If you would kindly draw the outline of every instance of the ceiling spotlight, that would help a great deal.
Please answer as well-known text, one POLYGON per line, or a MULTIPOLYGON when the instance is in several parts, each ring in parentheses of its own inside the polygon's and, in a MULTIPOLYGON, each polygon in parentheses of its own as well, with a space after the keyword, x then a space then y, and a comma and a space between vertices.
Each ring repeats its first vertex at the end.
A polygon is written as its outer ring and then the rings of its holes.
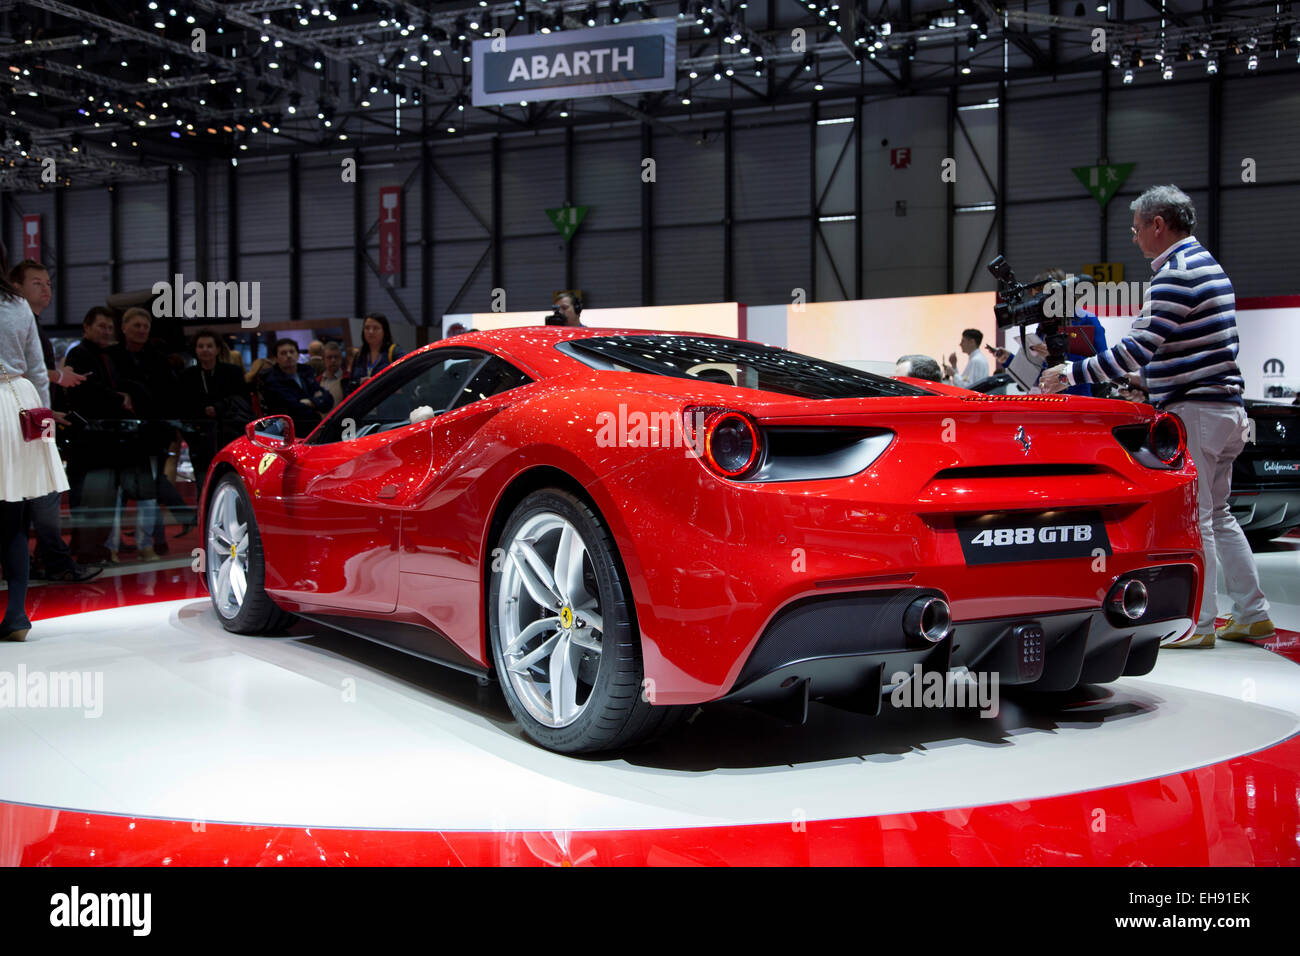
POLYGON ((1202 58, 1208 57, 1210 51, 1210 47, 1208 41, 1203 39, 1199 45, 1199 53, 1202 58))
POLYGON ((960 62, 960 73, 963 75, 971 75, 972 69, 969 60, 960 62))
POLYGON ((1134 72, 1131 68, 1125 70, 1122 82, 1126 85, 1131 85, 1134 79, 1134 72))
POLYGON ((1173 79, 1174 71, 1172 63, 1166 63, 1162 71, 1162 78, 1165 80, 1173 79))
POLYGON ((1258 55, 1255 54, 1251 54, 1248 59, 1247 63, 1247 67, 1251 72, 1258 70, 1259 60, 1258 55))
POLYGON ((1118 50, 1112 54, 1110 62, 1113 68, 1118 68, 1122 61, 1122 55, 1118 50))
POLYGON ((1216 75, 1218 71, 1217 59, 1211 58, 1206 61, 1206 73, 1209 75, 1216 75))
POLYGON ((1252 34, 1247 38, 1246 45, 1247 49, 1254 50, 1258 47, 1258 40, 1256 36, 1252 34))

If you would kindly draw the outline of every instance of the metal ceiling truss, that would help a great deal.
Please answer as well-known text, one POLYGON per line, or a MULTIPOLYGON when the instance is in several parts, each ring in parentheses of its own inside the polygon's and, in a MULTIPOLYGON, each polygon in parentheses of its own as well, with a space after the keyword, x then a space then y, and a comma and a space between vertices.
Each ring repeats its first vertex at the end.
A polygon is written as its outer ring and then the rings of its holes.
MULTIPOLYGON (((250 137, 226 130, 239 118, 280 130, 278 147, 292 150, 311 140, 322 146, 359 136, 372 144, 430 129, 444 135, 443 116, 455 116, 456 135, 630 117, 665 129, 664 117, 702 110, 810 101, 843 94, 916 92, 973 83, 1125 67, 1145 57, 1232 56, 1250 42, 1249 52, 1276 54, 1300 44, 1300 20, 1287 3, 1210 3, 1195 14, 1167 11, 1162 0, 1146 0, 1140 17, 1117 18, 1124 5, 1114 1, 1101 16, 1069 17, 986 0, 942 3, 937 0, 650 0, 643 4, 613 0, 523 0, 478 6, 471 0, 439 8, 398 0, 336 0, 160 0, 160 8, 200 17, 211 49, 201 53, 165 34, 96 11, 110 9, 90 0, 88 10, 59 0, 0 0, 0 12, 22 17, 26 7, 55 16, 50 29, 66 25, 68 35, 12 37, 0 49, 10 66, 15 117, 57 139, 76 133, 101 139, 130 130, 161 154, 241 155, 250 137), (680 35, 677 90, 622 99, 599 97, 570 103, 474 109, 468 102, 468 65, 461 59, 470 42, 501 26, 511 35, 608 22, 616 5, 633 22, 645 15, 676 18, 680 35), (152 53, 145 74, 123 79, 67 61, 73 51, 104 60, 97 35, 152 53), (1090 49, 1093 30, 1106 30, 1108 56, 1102 60, 1090 49), (795 53, 790 41, 793 27, 806 29, 807 47, 795 53), (105 98, 126 115, 108 115, 105 98)), ((276 147, 276 132, 261 139, 276 147)))

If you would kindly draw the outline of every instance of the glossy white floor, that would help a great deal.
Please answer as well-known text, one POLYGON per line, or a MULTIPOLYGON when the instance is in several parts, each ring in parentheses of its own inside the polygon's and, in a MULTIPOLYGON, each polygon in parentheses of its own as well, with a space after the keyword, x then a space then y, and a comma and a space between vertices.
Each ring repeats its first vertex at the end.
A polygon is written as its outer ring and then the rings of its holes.
MULTIPOLYGON (((815 705, 808 726, 788 729, 743 707, 707 707, 663 742, 623 759, 571 759, 544 752, 521 738, 495 688, 480 690, 474 679, 325 629, 299 625, 295 638, 238 638, 221 630, 206 601, 183 600, 43 620, 27 644, 0 644, 0 673, 101 672, 102 715, 88 718, 82 708, 0 708, 0 801, 174 819, 312 826, 439 829, 632 829, 838 818, 1012 801, 1129 783, 1220 761, 1267 747, 1300 731, 1300 667, 1259 647, 1221 644, 1212 650, 1163 653, 1153 674, 1112 684, 1069 706, 1002 699, 1000 716, 985 720, 972 711, 886 710, 882 718, 863 718, 815 705)), ((1276 545, 1258 558, 1278 626, 1300 631, 1300 542, 1276 545)))

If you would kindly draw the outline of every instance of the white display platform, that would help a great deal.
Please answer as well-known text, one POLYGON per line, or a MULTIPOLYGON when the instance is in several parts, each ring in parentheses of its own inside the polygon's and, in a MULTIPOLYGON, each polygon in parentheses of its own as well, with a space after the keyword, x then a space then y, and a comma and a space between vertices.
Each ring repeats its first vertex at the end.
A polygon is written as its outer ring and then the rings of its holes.
MULTIPOLYGON (((0 708, 0 801, 181 820, 311 826, 453 830, 568 830, 662 828, 841 818, 1016 801, 1125 784, 1210 764, 1267 747, 1300 731, 1300 666, 1260 647, 1222 643, 1212 650, 1163 652, 1153 673, 1096 689, 1068 706, 1027 708, 1004 694, 1000 717, 984 720, 971 711, 885 709, 879 718, 861 717, 814 704, 808 725, 792 729, 740 706, 708 706, 662 741, 619 758, 569 758, 545 752, 523 739, 494 686, 481 690, 474 678, 321 627, 299 623, 299 637, 243 638, 222 631, 207 601, 190 599, 41 620, 27 644, 0 644, 0 672, 102 672, 102 715, 90 718, 77 709, 0 708)), ((1290 618, 1298 601, 1294 584, 1277 607, 1290 618)), ((1276 570, 1294 569, 1297 553, 1278 551, 1276 570)))

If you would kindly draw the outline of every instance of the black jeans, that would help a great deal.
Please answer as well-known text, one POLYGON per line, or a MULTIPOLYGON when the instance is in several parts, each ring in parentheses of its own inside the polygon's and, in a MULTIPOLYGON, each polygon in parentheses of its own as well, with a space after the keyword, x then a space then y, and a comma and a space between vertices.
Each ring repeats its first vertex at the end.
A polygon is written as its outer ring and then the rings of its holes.
POLYGON ((42 562, 47 572, 56 574, 70 569, 73 563, 69 547, 62 537, 60 512, 61 492, 53 492, 47 495, 27 501, 27 525, 35 529, 36 541, 36 558, 42 562))
POLYGON ((26 502, 5 502, 0 502, 0 563, 7 586, 7 604, 4 616, 0 621, 0 634, 31 627, 31 623, 25 613, 25 601, 30 571, 26 529, 26 502))

